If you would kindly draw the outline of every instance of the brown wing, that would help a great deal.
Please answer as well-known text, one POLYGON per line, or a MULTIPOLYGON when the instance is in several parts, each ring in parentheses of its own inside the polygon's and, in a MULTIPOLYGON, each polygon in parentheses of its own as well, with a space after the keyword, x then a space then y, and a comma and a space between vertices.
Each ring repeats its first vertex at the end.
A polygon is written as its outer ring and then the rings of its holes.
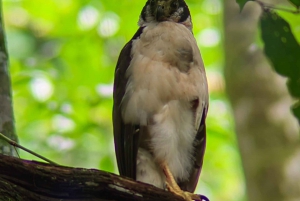
POLYGON ((138 145, 139 131, 139 125, 125 124, 122 118, 121 111, 122 107, 121 103, 126 90, 127 80, 126 76, 126 71, 129 66, 131 61, 131 57, 132 41, 140 36, 144 28, 139 28, 139 29, 130 41, 125 45, 120 54, 117 64, 115 72, 114 87, 113 100, 113 127, 115 147, 116 156, 120 175, 129 177, 135 179, 136 177, 136 161, 138 145))
POLYGON ((194 143, 195 149, 194 153, 195 163, 190 175, 189 179, 185 182, 179 183, 180 188, 183 190, 191 192, 194 192, 195 188, 196 188, 201 171, 203 163, 203 161, 206 145, 206 126, 205 121, 208 108, 208 105, 204 105, 201 121, 199 127, 194 143))

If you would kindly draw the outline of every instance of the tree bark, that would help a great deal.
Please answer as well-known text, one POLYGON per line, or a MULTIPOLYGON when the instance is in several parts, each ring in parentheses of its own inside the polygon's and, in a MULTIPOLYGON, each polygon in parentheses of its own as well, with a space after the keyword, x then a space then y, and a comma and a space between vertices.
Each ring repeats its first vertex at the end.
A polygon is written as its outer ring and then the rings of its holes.
POLYGON ((92 169, 75 168, 53 165, 32 161, 23 160, 13 157, 2 155, 0 153, 0 201, 42 201, 59 201, 63 200, 74 201, 103 201, 115 200, 126 201, 171 201, 184 201, 182 198, 172 193, 147 184, 135 181, 128 178, 118 176, 114 174, 92 169))
POLYGON ((293 201, 300 200, 300 173, 299 169, 300 159, 299 132, 299 127, 297 122, 290 111, 291 99, 287 91, 286 80, 275 73, 264 56, 263 52, 255 42, 257 32, 258 22, 261 11, 259 5, 254 2, 248 2, 240 15, 238 6, 234 0, 226 0, 224 13, 225 29, 225 76, 227 92, 232 106, 236 125, 235 126, 245 174, 248 200, 253 201, 279 200, 286 201, 293 201))
MULTIPOLYGON (((14 124, 14 120, 12 103, 11 84, 8 66, 8 55, 6 45, 5 34, 2 13, 2 1, 0 1, 0 133, 2 133, 12 140, 16 142, 18 141, 15 130, 14 124)), ((8 155, 16 155, 16 153, 12 146, 10 146, 7 142, 0 139, 0 153, 8 155)))

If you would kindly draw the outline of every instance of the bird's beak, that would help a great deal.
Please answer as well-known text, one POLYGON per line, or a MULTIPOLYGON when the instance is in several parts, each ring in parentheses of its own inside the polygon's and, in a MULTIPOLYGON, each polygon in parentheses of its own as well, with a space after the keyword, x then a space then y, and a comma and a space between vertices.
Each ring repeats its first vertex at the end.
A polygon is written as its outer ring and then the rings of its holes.
POLYGON ((166 19, 166 13, 165 15, 166 9, 166 1, 159 1, 157 5, 155 18, 156 18, 157 21, 162 21, 166 19))

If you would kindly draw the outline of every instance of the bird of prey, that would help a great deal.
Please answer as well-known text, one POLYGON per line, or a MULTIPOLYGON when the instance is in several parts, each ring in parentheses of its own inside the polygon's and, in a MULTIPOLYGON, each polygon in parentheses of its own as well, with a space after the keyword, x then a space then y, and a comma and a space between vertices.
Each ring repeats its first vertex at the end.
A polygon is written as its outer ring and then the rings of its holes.
POLYGON ((187 200, 200 199, 197 195, 192 194, 196 187, 203 162, 206 140, 205 120, 208 108, 208 86, 203 62, 195 39, 192 32, 192 23, 189 10, 184 0, 148 0, 141 13, 138 24, 139 28, 131 40, 125 45, 120 54, 116 67, 114 85, 113 125, 116 156, 120 174, 170 191, 183 197, 187 200))

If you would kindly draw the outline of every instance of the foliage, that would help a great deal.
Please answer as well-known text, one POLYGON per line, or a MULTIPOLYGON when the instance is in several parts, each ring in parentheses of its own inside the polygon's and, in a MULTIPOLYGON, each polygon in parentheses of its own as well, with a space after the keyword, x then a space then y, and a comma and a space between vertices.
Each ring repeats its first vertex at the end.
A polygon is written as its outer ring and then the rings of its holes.
POLYGON ((289 0, 292 4, 296 6, 296 8, 298 8, 299 10, 300 6, 300 0, 289 0))
POLYGON ((291 95, 299 100, 299 101, 293 108, 294 113, 298 118, 299 123, 300 121, 300 112, 299 114, 300 107, 300 50, 300 46, 296 40, 288 23, 275 12, 266 10, 261 18, 261 22, 262 38, 266 47, 264 49, 266 54, 270 60, 273 66, 278 73, 289 78, 288 83, 288 87, 291 95))
MULTIPOLYGON (((117 173, 113 146, 111 116, 112 100, 112 85, 115 66, 119 52, 124 45, 133 35, 137 29, 138 18, 145 1, 131 1, 69 0, 50 0, 41 2, 40 0, 24 0, 20 1, 4 1, 4 16, 7 33, 7 40, 10 57, 10 69, 12 77, 14 106, 17 131, 21 144, 62 165, 95 168, 117 173)), ((222 4, 220 0, 190 0, 186 2, 190 7, 194 25, 194 34, 199 44, 206 67, 210 88, 210 105, 207 123, 208 135, 208 141, 204 164, 197 192, 207 195, 211 200, 236 201, 243 200, 245 189, 230 109, 224 95, 224 86, 222 74, 223 59, 222 40, 222 4)), ((38 160, 27 154, 22 152, 22 158, 38 160)))
MULTIPOLYGON (((287 86, 291 95, 292 96, 297 99, 297 102, 292 108, 294 114, 297 118, 300 124, 300 56, 300 47, 299 43, 294 35, 299 35, 299 31, 295 34, 291 28, 288 22, 283 18, 275 11, 277 8, 269 5, 265 5, 263 2, 257 1, 262 7, 263 13, 260 20, 261 36, 264 43, 264 50, 266 55, 269 59, 272 65, 277 73, 288 78, 287 86)), ((284 10, 289 13, 300 14, 300 0, 291 0, 290 1, 297 9, 296 11, 283 9, 278 9, 279 10, 284 10)), ((251 0, 242 1, 245 3, 241 4, 241 1, 237 0, 242 9, 246 2, 251 0)), ((300 18, 298 14, 298 25, 300 18)))

